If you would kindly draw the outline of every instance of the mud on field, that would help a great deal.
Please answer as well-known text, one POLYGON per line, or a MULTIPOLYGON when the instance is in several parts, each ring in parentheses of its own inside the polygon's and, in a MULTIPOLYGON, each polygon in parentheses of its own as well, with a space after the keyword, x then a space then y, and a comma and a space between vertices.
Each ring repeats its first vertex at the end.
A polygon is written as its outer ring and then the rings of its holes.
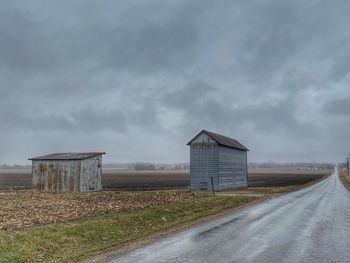
POLYGON ((294 185, 298 185, 305 184, 320 178, 327 174, 323 172, 317 173, 304 173, 296 174, 291 172, 289 173, 272 173, 274 174, 266 173, 255 173, 249 174, 249 187, 278 187, 294 185))
MULTIPOLYGON (((102 178, 103 190, 147 190, 170 189, 174 189, 185 188, 189 186, 189 171, 103 171, 102 178)), ((15 189, 13 190, 30 189, 31 187, 31 171, 0 171, 0 190, 15 189)))

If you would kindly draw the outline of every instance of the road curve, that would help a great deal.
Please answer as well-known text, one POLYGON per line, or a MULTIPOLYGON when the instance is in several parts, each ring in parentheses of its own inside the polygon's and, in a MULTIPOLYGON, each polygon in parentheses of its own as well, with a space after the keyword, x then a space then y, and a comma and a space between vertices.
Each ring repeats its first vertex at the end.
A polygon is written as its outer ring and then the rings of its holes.
POLYGON ((199 262, 264 262, 268 263, 279 262, 350 262, 350 193, 344 188, 336 172, 333 175, 322 181, 307 188, 281 196, 255 206, 179 233, 151 244, 132 251, 120 257, 106 261, 112 263, 153 262, 199 262))

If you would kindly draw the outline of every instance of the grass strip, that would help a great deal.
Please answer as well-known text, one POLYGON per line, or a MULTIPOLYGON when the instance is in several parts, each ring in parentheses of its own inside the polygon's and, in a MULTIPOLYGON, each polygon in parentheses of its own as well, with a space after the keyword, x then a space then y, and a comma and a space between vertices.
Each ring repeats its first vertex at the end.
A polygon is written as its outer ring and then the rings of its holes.
POLYGON ((346 171, 341 171, 343 172, 339 172, 339 177, 345 187, 350 191, 350 178, 347 173, 346 171))
POLYGON ((141 240, 156 234, 165 232, 200 218, 205 217, 238 207, 258 199, 257 197, 249 196, 215 196, 201 195, 201 196, 189 202, 173 203, 131 212, 122 212, 107 216, 103 216, 70 223, 45 225, 12 232, 4 232, 0 234, 0 262, 14 263, 25 262, 76 262, 80 259, 97 254, 112 248, 119 248, 137 240, 141 240))

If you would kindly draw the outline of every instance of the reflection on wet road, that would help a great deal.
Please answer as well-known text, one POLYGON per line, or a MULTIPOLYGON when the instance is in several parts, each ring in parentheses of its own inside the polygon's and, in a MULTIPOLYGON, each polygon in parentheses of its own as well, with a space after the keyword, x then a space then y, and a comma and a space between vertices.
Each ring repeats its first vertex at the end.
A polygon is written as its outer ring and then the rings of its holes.
POLYGON ((216 262, 264 262, 268 263, 279 262, 350 262, 350 194, 344 187, 335 172, 332 176, 310 187, 272 199, 268 201, 216 220, 212 222, 187 230, 130 252, 120 257, 110 260, 109 263, 132 262, 216 262))

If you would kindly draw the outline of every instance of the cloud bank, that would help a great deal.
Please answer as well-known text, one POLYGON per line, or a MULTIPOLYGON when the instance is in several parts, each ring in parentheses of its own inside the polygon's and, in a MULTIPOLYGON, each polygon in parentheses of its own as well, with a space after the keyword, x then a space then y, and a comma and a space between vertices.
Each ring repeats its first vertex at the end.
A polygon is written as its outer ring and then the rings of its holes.
POLYGON ((250 161, 341 161, 350 149, 350 55, 349 1, 280 1, 276 0, 232 1, 222 0, 216 1, 190 0, 168 1, 153 0, 133 1, 18 1, 0 1, 0 163, 26 163, 27 157, 54 152, 102 150, 107 152, 106 162, 146 161, 155 162, 173 162, 188 161, 189 153, 185 143, 201 129, 206 129, 234 137, 251 149, 249 156, 250 161))

